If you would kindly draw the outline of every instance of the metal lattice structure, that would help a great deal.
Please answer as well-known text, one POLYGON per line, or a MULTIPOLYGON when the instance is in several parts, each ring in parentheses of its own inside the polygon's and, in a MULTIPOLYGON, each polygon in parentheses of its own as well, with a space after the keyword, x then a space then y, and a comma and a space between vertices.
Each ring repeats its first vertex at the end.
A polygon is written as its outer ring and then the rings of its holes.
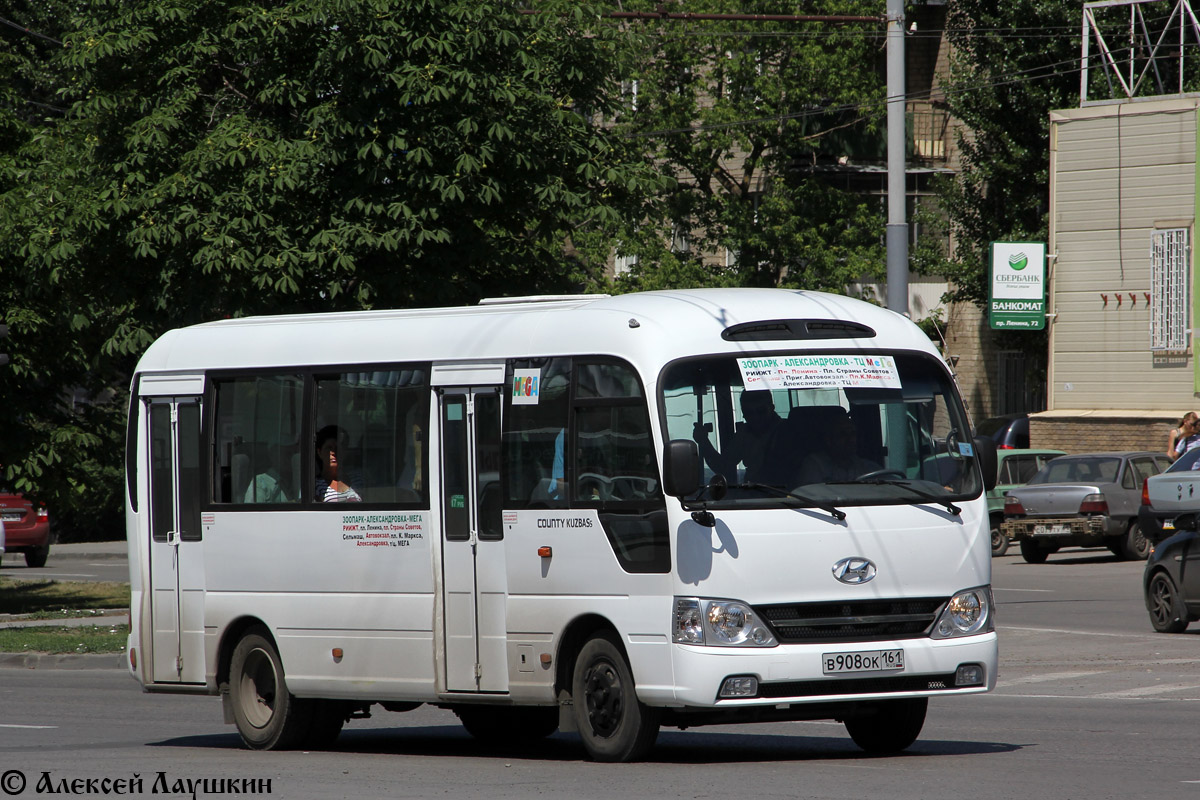
POLYGON ((1080 102, 1083 106, 1195 94, 1200 88, 1200 24, 1189 0, 1102 0, 1083 4, 1080 102), (1107 96, 1099 98, 1089 95, 1089 89, 1107 87, 1107 96), (1105 81, 1098 81, 1094 70, 1098 71, 1105 81))

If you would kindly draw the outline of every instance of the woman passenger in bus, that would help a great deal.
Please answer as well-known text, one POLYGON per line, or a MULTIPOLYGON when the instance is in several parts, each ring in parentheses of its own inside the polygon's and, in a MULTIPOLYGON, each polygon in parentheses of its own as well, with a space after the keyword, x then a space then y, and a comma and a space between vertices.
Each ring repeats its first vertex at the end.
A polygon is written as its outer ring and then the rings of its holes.
POLYGON ((343 439, 339 426, 330 425, 321 429, 316 436, 318 473, 314 498, 319 502, 358 502, 363 499, 349 484, 339 478, 339 466, 337 452, 343 439))

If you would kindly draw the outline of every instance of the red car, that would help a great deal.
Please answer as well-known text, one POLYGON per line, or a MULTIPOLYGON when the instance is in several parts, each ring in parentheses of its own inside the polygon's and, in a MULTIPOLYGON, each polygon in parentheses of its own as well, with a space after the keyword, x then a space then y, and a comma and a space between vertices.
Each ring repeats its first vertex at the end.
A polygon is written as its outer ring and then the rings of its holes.
POLYGON ((48 511, 44 504, 34 502, 19 494, 13 494, 0 490, 0 518, 3 522, 6 542, 3 553, 24 553, 27 566, 35 568, 43 567, 46 563, 49 551, 50 529, 48 511))

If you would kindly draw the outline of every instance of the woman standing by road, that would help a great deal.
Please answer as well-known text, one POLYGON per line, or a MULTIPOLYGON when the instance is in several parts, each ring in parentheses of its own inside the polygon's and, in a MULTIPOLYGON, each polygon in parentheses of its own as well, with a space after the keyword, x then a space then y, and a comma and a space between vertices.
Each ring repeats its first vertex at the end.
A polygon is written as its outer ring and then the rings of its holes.
POLYGON ((1200 446, 1200 419, 1195 412, 1187 412, 1181 421, 1179 427, 1171 431, 1167 451, 1167 455, 1173 460, 1177 459, 1193 447, 1200 446))

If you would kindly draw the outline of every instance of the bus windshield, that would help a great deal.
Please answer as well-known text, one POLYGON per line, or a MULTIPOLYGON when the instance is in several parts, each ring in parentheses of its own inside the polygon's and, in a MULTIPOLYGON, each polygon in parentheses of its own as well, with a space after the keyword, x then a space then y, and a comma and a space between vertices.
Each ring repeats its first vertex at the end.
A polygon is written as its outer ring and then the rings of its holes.
POLYGON ((722 499, 704 497, 715 508, 922 503, 942 503, 978 495, 982 484, 965 415, 950 376, 934 358, 921 354, 782 353, 774 355, 700 357, 673 362, 664 369, 660 401, 668 440, 689 439, 698 443, 706 484, 716 474, 724 477, 730 488, 722 499))

